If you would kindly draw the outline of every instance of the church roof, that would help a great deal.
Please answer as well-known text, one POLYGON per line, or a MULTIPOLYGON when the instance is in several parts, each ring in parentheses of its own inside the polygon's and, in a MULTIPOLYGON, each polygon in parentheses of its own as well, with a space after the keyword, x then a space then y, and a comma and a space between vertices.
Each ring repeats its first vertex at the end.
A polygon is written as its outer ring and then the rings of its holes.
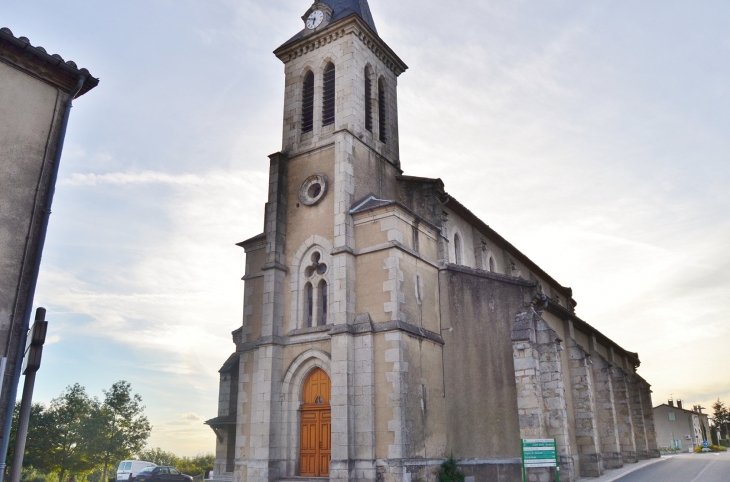
MULTIPOLYGON (((377 30, 367 0, 319 0, 330 6, 333 10, 331 21, 332 23, 345 18, 351 15, 358 15, 377 35, 377 30)), ((305 28, 282 45, 280 48, 284 47, 304 37, 306 30, 305 28)))
POLYGON ((332 19, 333 22, 346 17, 354 13, 361 17, 372 30, 377 33, 377 30, 367 0, 321 0, 322 2, 331 6, 334 11, 332 19))

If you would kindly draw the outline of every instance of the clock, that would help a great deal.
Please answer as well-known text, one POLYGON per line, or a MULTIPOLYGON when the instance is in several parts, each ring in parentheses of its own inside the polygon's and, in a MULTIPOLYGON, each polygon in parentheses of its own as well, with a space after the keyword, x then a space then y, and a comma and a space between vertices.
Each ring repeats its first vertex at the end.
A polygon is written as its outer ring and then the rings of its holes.
POLYGON ((324 18, 324 13, 320 10, 314 10, 309 16, 306 21, 306 27, 309 29, 314 29, 319 26, 322 22, 324 18))

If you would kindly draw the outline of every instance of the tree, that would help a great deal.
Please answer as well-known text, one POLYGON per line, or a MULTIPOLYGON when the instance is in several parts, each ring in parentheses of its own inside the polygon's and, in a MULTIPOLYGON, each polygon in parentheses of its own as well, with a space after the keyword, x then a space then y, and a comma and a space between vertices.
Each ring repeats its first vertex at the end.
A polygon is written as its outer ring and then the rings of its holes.
POLYGON ((53 426, 52 436, 49 440, 48 467, 52 472, 57 472, 59 482, 64 482, 67 473, 78 474, 87 474, 94 468, 94 462, 89 459, 86 442, 88 438, 92 413, 99 410, 99 404, 97 400, 89 397, 84 387, 77 383, 66 388, 59 398, 52 400, 50 404, 51 420, 49 421, 53 426))
POLYGON ((213 463, 215 458, 213 454, 200 454, 194 457, 184 457, 181 459, 176 467, 179 471, 187 475, 193 476, 202 475, 208 470, 213 469, 213 463))
POLYGON ((712 405, 713 411, 713 423, 716 428, 720 430, 723 438, 728 438, 730 429, 730 412, 723 402, 718 398, 717 402, 712 405))
POLYGON ((110 465, 131 457, 131 455, 141 451, 150 435, 151 426, 144 413, 145 408, 142 404, 142 399, 140 395, 132 394, 131 385, 125 381, 118 381, 108 390, 104 390, 104 400, 98 409, 94 411, 90 425, 94 433, 89 435, 86 441, 88 450, 93 453, 92 460, 99 466, 103 466, 102 474, 102 480, 106 481, 110 465))
POLYGON ((177 467, 180 460, 177 456, 169 452, 166 452, 159 448, 152 448, 141 451, 137 455, 137 459, 153 463, 160 466, 172 466, 177 467))
MULTIPOLYGON (((30 416, 23 463, 24 468, 32 467, 46 473, 51 470, 51 457, 54 441, 58 440, 59 433, 56 426, 53 413, 40 404, 32 404, 30 416)), ((16 402, 11 433, 9 443, 7 466, 9 467, 13 460, 17 428, 20 410, 20 402, 16 402)))

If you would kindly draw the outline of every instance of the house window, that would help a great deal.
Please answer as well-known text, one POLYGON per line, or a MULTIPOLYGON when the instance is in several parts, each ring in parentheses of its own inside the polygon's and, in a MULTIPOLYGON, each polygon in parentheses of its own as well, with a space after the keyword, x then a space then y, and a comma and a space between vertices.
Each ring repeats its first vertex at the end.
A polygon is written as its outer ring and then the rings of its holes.
POLYGON ((496 272, 496 269, 495 262, 494 258, 490 256, 489 259, 489 271, 492 272, 496 272))
POLYGON ((314 100, 314 74, 310 71, 305 76, 303 87, 302 116, 302 133, 307 133, 313 131, 314 100))
POLYGON ((454 244, 455 260, 455 264, 460 265, 462 264, 462 253, 461 240, 459 235, 455 233, 454 238, 454 244))
POLYGON ((323 96, 323 106, 322 125, 325 126, 330 125, 335 123, 335 64, 329 63, 325 69, 324 73, 323 96))
POLYGON ((369 67, 365 67, 364 74, 364 80, 365 84, 364 86, 365 96, 364 100, 365 106, 365 126, 367 131, 372 132, 373 130, 372 103, 372 82, 371 75, 369 67))
POLYGON ((384 79, 380 79, 378 85, 378 103, 379 113, 379 138, 382 143, 387 143, 387 128, 386 95, 385 84, 383 80, 384 79))

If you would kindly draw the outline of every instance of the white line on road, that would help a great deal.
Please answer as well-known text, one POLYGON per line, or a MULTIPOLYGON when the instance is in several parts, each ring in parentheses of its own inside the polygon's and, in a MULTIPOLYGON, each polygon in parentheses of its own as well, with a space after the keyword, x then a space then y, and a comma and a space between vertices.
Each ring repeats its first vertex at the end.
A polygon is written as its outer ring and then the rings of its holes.
POLYGON ((701 471, 698 474, 691 482, 697 482, 700 478, 701 475, 706 471, 715 463, 720 459, 715 459, 709 464, 701 471))

